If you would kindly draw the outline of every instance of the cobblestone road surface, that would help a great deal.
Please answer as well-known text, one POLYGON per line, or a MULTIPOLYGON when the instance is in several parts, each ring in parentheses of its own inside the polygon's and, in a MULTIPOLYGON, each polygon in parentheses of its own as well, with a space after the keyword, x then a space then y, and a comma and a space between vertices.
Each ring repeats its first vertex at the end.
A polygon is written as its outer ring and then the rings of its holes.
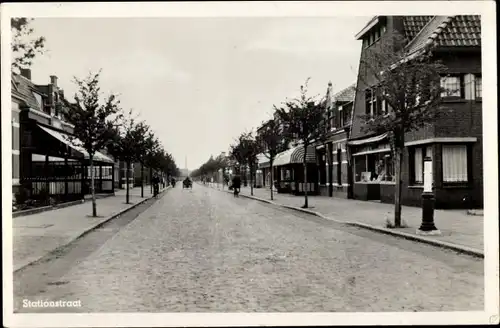
MULTIPOLYGON (((304 312, 393 311, 448 311, 481 310, 483 306, 483 261, 430 246, 392 238, 372 232, 344 226, 244 198, 234 198, 230 195, 196 185, 192 191, 175 188, 114 235, 97 250, 64 273, 40 294, 30 297, 30 300, 81 300, 82 307, 77 309, 20 309, 24 312, 279 312, 283 311, 304 312)), ((16 301, 18 307, 23 297, 18 294, 16 301)))

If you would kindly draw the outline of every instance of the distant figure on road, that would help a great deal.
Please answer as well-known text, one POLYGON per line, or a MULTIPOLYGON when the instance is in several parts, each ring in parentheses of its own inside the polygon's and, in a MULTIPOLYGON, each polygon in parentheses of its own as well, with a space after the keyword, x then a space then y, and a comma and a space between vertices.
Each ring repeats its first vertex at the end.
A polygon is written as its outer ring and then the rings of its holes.
POLYGON ((156 199, 159 193, 159 186, 160 180, 158 176, 159 175, 154 175, 154 176, 152 180, 154 193, 154 196, 156 199))
POLYGON ((239 175, 235 175, 232 180, 232 185, 234 197, 239 197, 239 194, 241 186, 241 179, 239 175))
POLYGON ((171 181, 172 187, 175 187, 176 181, 177 180, 173 177, 172 176, 171 181))

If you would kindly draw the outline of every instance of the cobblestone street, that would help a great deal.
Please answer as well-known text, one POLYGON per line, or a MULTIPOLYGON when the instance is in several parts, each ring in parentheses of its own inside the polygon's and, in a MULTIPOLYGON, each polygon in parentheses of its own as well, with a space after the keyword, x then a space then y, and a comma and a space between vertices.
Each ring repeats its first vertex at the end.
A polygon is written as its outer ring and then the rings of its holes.
POLYGON ((338 311, 440 311, 479 310, 483 308, 483 261, 408 241, 391 239, 385 236, 320 220, 243 198, 236 199, 227 194, 197 185, 192 191, 175 188, 113 236, 97 250, 50 284, 29 300, 81 300, 82 308, 25 309, 19 308, 24 295, 16 295, 16 308, 22 312, 137 312, 219 312, 338 311))

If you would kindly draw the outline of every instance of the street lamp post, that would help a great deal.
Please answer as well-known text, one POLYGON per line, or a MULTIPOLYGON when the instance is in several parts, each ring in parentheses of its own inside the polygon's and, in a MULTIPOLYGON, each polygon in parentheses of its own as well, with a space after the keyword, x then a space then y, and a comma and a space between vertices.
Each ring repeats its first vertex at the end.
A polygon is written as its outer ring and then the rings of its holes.
POLYGON ((420 235, 441 235, 441 233, 436 227, 434 223, 434 215, 435 199, 433 191, 433 183, 432 160, 429 156, 424 159, 424 174, 423 178, 424 182, 424 187, 422 195, 422 221, 421 225, 419 229, 415 232, 420 235))

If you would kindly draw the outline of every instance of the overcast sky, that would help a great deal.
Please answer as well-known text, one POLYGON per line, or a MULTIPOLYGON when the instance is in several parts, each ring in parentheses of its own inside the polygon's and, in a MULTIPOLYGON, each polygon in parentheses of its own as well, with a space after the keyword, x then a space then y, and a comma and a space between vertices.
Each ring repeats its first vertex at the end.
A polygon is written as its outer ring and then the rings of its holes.
POLYGON ((300 86, 309 76, 311 93, 324 95, 328 81, 332 81, 335 92, 355 83, 361 44, 353 38, 371 17, 313 18, 251 18, 37 18, 33 23, 36 34, 46 36, 48 52, 36 59, 32 68, 32 78, 35 83, 47 84, 51 75, 57 75, 67 97, 74 94, 73 76, 83 77, 90 72, 102 68, 102 91, 120 93, 124 110, 132 108, 152 127, 164 146, 174 157, 179 167, 184 168, 185 157, 189 169, 195 169, 213 155, 226 151, 235 138, 242 132, 255 128, 272 113, 272 106, 297 95, 300 86))

